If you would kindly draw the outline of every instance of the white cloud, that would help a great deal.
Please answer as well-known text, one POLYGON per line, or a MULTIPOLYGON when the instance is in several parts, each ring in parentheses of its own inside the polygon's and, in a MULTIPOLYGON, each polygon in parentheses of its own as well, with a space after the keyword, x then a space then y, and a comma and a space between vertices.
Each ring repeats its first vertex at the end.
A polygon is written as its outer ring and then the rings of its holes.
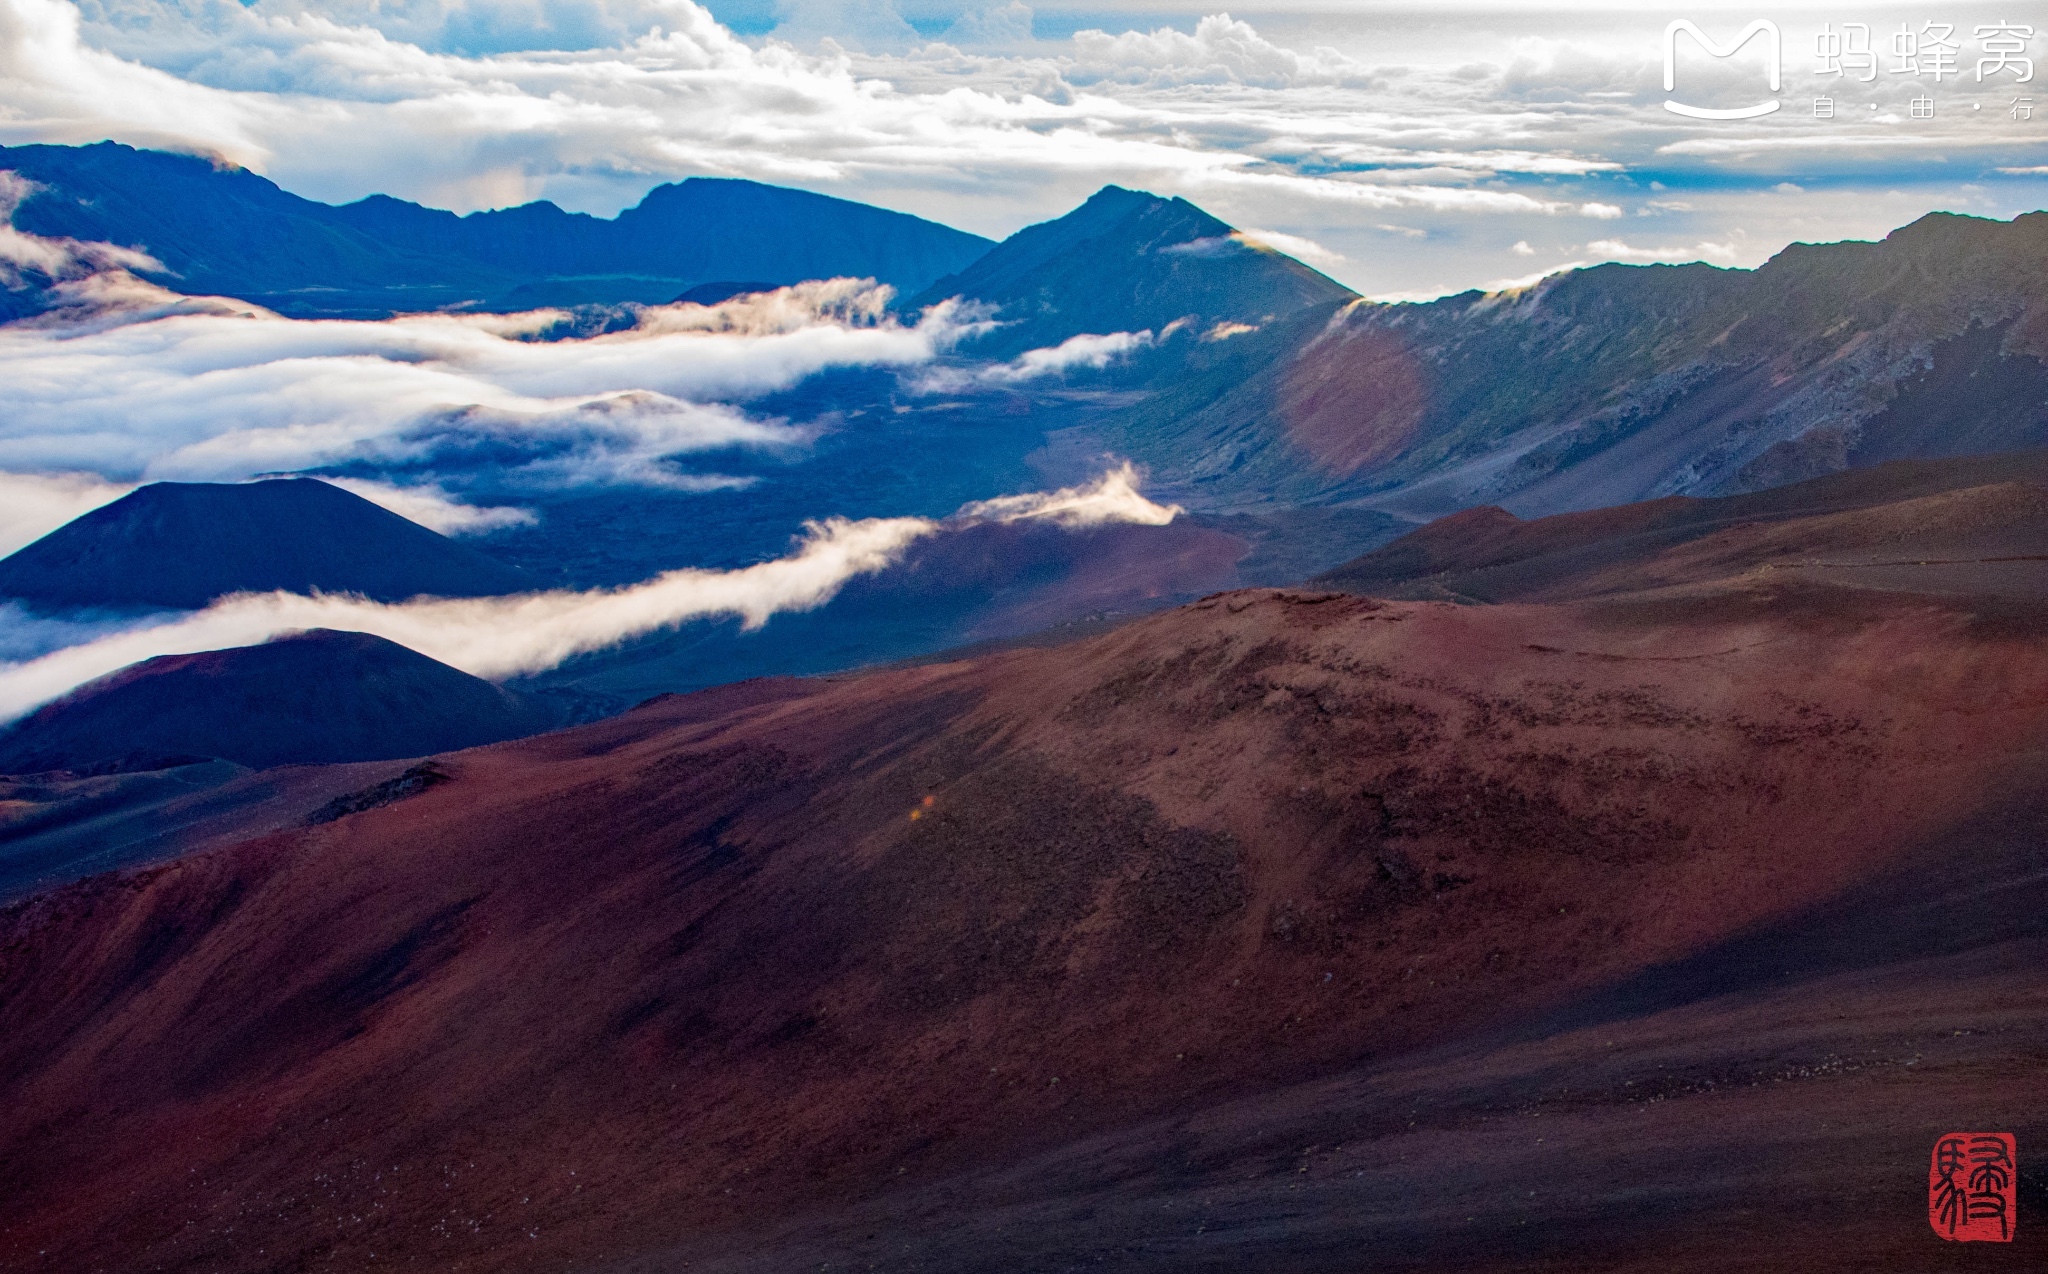
POLYGON ((1069 338, 1057 346, 1028 350, 1008 362, 931 368, 915 377, 909 384, 914 393, 926 394, 954 393, 980 385, 1008 386, 1055 377, 1075 368, 1099 370, 1155 343, 1154 333, 1146 331, 1102 334, 1081 334, 1069 338))
POLYGON ((456 499, 440 486, 432 483, 404 486, 370 480, 328 476, 324 480, 443 535, 456 536, 484 534, 514 526, 533 525, 538 519, 532 511, 512 506, 476 507, 456 499))
POLYGON ((27 662, 59 650, 84 644, 138 627, 138 619, 133 612, 74 613, 60 616, 40 613, 18 602, 0 602, 0 672, 4 672, 7 665, 27 662))
POLYGON ((1623 210, 1619 207, 1611 204, 1599 202, 1587 202, 1579 206, 1580 215, 1596 219, 1614 219, 1623 216, 1623 210))
POLYGON ((35 184, 10 171, 0 170, 0 284, 15 289, 26 285, 39 275, 46 283, 72 280, 110 270, 162 268, 160 263, 143 253, 105 243, 89 243, 67 238, 57 239, 24 233, 13 227, 12 218, 20 203, 37 189, 35 184))
POLYGON ((81 684, 146 658, 253 644, 296 629, 327 628, 373 633, 479 676, 500 678, 543 670, 571 657, 695 619, 732 615, 754 629, 778 612, 812 609, 830 600, 850 577, 884 569, 912 542, 937 530, 927 519, 899 518, 812 523, 799 547, 786 557, 731 571, 677 570, 627 588, 584 592, 554 591, 495 598, 419 600, 389 605, 349 595, 238 594, 179 619, 102 638, 0 669, 0 720, 12 719, 81 684))
POLYGON ((1512 244, 1511 251, 1517 255, 1528 256, 1535 256, 1535 250, 1525 239, 1512 244))
POLYGON ((1119 523, 1165 526, 1184 511, 1180 505, 1161 505, 1146 498, 1137 490, 1138 476, 1134 465, 1125 462, 1101 475, 1095 482, 1081 486, 993 499, 964 505, 955 516, 960 519, 1011 522, 1023 520, 1046 520, 1070 528, 1119 523))
POLYGON ((1364 298, 1368 301, 1388 304, 1423 303, 1461 292, 1475 290, 1488 295, 1498 295, 1518 292, 1559 274, 1588 266, 1592 261, 1572 261, 1524 275, 1493 279, 1472 288, 1461 288, 1442 286, 1384 293, 1364 298))
POLYGON ((0 5, 0 104, 14 134, 40 140, 90 140, 120 134, 138 144, 189 150, 196 146, 260 161, 268 154, 251 127, 260 123, 261 105, 234 99, 166 73, 115 57, 85 44, 79 37, 79 10, 61 0, 5 0, 0 5))
MULTIPOLYGON (((1955 144, 1956 139, 1939 134, 1911 134, 1892 130, 1881 133, 1790 133, 1763 135, 1719 135, 1689 138, 1658 147, 1656 154, 1670 156, 1746 156, 1770 151, 1836 149, 1842 150, 1947 147, 1955 144)), ((1866 122, 1877 126, 1896 125, 1904 121, 1897 114, 1883 113, 1866 122)), ((1997 144, 1993 139, 1979 138, 1978 144, 1997 144)))
POLYGON ((1034 13, 1022 0, 1007 0, 1007 4, 993 4, 965 10, 940 37, 942 41, 954 45, 1011 48, 1029 45, 1032 41, 1034 13))
POLYGON ((1236 84, 1275 88, 1315 84, 1367 86, 1375 81, 1369 68, 1327 47, 1306 55, 1278 46, 1260 36, 1250 24, 1219 13, 1200 18, 1192 35, 1165 26, 1149 32, 1129 31, 1114 35, 1094 28, 1073 35, 1074 55, 1061 69, 1066 80, 1078 86, 1106 81, 1154 87, 1194 84, 1236 84))
POLYGON ((827 49, 849 48, 859 50, 906 49, 917 42, 917 32, 901 17, 891 0, 777 0, 776 11, 780 20, 774 31, 776 37, 798 45, 826 44, 827 49))
POLYGON ((500 597, 380 603, 349 595, 236 594, 201 611, 103 636, 0 668, 0 722, 13 719, 74 688, 143 659, 258 643, 280 634, 312 627, 373 633, 484 678, 498 679, 545 670, 569 658, 698 619, 734 616, 748 629, 760 628, 775 614, 814 609, 829 602, 850 578, 887 569, 917 540, 979 522, 1038 519, 1073 528, 1118 521, 1163 526, 1181 511, 1146 499, 1137 491, 1135 471, 1127 463, 1084 486, 971 503, 945 522, 916 517, 813 521, 789 555, 735 570, 676 569, 634 586, 578 592, 559 590, 500 597))
MULTIPOLYGON (((1346 258, 1308 237, 1261 229, 1239 228, 1236 237, 1255 246, 1263 246, 1309 264, 1319 266, 1333 266, 1343 263, 1346 258)), ((1379 226, 1378 228, 1413 237, 1420 237, 1422 232, 1399 227, 1379 226)))
POLYGON ((509 479, 550 486, 616 482, 701 489, 706 478, 677 472, 673 457, 723 447, 787 449, 810 441, 808 426, 756 418, 728 402, 787 387, 826 367, 921 365, 973 327, 953 306, 935 307, 916 326, 901 325, 884 311, 889 290, 858 280, 831 280, 733 299, 721 305, 649 307, 631 329, 577 340, 522 340, 561 318, 553 312, 506 316, 417 315, 381 322, 288 320, 251 307, 172 313, 80 310, 37 324, 0 327, 0 382, 9 385, 10 409, 0 417, 0 467, 12 471, 92 471, 110 479, 228 480, 352 461, 417 468, 490 448, 517 456, 509 479))
POLYGON ((1588 243, 1585 250, 1593 259, 1635 263, 1674 263, 1696 261, 1707 261, 1728 264, 1738 259, 1740 251, 1733 243, 1703 242, 1688 246, 1635 247, 1617 239, 1603 239, 1588 243))

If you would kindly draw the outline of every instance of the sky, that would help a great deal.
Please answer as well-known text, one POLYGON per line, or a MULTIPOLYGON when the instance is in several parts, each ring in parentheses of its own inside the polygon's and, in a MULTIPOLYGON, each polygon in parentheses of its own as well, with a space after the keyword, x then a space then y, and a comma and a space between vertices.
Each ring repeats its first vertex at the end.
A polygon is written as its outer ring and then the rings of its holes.
POLYGON ((872 202, 996 237, 1067 211, 1106 182, 1186 197, 1371 296, 1402 300, 1503 285, 1585 261, 1694 260, 1750 267, 1791 241, 1874 238, 1934 208, 2005 218, 2048 203, 2048 97, 2025 119, 2019 57, 2048 56, 2048 33, 2022 39, 2018 55, 1996 53, 2005 9, 1757 9, 1720 1, 1683 8, 1255 3, 1223 13, 1169 6, 1075 11, 1001 0, 520 0, 0 0, 0 142, 123 140, 224 156, 309 197, 341 202, 379 192, 464 211, 544 199, 608 216, 662 182, 699 174, 747 177, 872 202), (1760 16, 1782 34, 1780 92, 1767 91, 1762 37, 1723 60, 1680 38, 1675 94, 1662 87, 1665 26, 1681 16, 1723 41, 1760 16), (1748 120, 1691 120, 1664 108, 1678 98, 1709 107, 1777 101, 1773 114, 1748 120), (1830 31, 1875 54, 1825 75, 1818 42, 1830 31), (1933 51, 1908 63, 1894 49, 1901 25, 1933 51))

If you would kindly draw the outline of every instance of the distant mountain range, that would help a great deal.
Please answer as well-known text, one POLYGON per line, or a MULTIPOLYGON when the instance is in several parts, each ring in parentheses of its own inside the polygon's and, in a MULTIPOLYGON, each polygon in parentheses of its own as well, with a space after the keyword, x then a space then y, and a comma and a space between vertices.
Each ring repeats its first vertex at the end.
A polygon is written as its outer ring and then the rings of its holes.
POLYGON ((531 590, 535 583, 518 570, 330 484, 313 479, 276 479, 243 484, 153 483, 87 513, 0 561, 0 596, 44 606, 197 609, 220 596, 237 591, 348 592, 387 602, 423 595, 458 597, 494 595, 531 590))
MULTIPOLYGON (((1184 201, 1108 186, 1066 216, 1025 228, 998 244, 901 214, 756 183, 696 178, 660 188, 612 221, 537 204, 461 217, 378 195, 340 208, 302 199, 247 171, 105 143, 0 148, 0 163, 44 186, 15 215, 21 229, 140 246, 165 261, 170 286, 246 297, 297 314, 721 298, 736 291, 834 274, 868 274, 896 284, 909 309, 957 295, 985 306, 1000 324, 963 353, 998 360, 1085 334, 1150 331, 1153 339, 1080 382, 1146 393, 1066 423, 1097 449, 1137 458, 1171 496, 1208 512, 1347 503, 1418 521, 1481 503, 1539 515, 1679 494, 1733 494, 1893 459, 2006 450, 2048 442, 2048 319, 2038 281, 2048 272, 2048 213, 2002 222, 1934 213, 1876 243, 1794 244, 1757 269, 1606 265, 1563 273, 1516 291, 1411 304, 1374 304, 1184 201)), ((803 405, 814 411, 866 408, 843 393, 803 405)))
POLYGON ((293 316, 377 316, 458 306, 492 310, 620 302, 664 303, 706 285, 774 286, 834 276, 875 277, 909 295, 970 263, 992 246, 988 240, 923 219, 831 197, 743 180, 698 178, 659 187, 613 220, 565 211, 548 201, 463 216, 380 195, 337 207, 292 195, 254 172, 201 159, 105 142, 83 147, 36 145, 0 148, 0 170, 12 170, 43 187, 15 213, 16 228, 43 235, 102 241, 147 251, 167 268, 153 279, 180 292, 234 296, 293 316))

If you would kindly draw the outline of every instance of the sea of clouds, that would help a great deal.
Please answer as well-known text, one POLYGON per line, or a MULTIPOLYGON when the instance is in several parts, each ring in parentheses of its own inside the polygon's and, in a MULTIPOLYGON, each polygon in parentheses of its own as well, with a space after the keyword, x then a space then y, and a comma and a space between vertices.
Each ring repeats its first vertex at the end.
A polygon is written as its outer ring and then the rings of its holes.
MULTIPOLYGON (((16 287, 38 278, 54 308, 0 328, 0 378, 11 398, 0 418, 0 552, 8 552, 149 480, 233 481, 340 464, 403 467, 461 458, 488 445, 496 487, 545 491, 598 484, 700 490, 734 480, 677 470, 677 458, 712 449, 802 450, 816 437, 812 426, 750 415, 744 401, 832 368, 868 367, 926 374, 945 351, 988 323, 947 301, 906 322, 889 311, 890 289, 853 278, 810 282, 703 306, 686 304, 638 308, 631 327, 592 337, 540 341, 568 316, 551 310, 509 315, 414 315, 379 321, 289 319, 237 300, 174 295, 129 273, 148 261, 105 245, 37 237, 9 229, 0 236, 0 269, 16 287)), ((0 606, 0 723, 138 659, 261 642, 282 633, 320 626, 375 633, 482 676, 500 678, 543 670, 573 656, 696 619, 734 617, 755 629, 776 613, 826 604, 850 578, 889 567, 917 540, 989 521, 1043 520, 1070 529, 1114 520, 1163 525, 1179 512, 1140 495, 1136 470, 1125 464, 1082 486, 971 503, 949 518, 826 518, 807 524, 788 555, 735 570, 678 569, 626 588, 383 604, 356 597, 276 593, 228 597, 195 614, 39 616, 15 605, 0 606)), ((526 508, 472 506, 440 485, 333 477, 336 484, 446 534, 481 533, 533 520, 526 508)), ((1058 377, 1071 367, 1098 367, 1151 341, 1151 334, 1110 333, 963 372, 960 387, 1058 377)), ((18 180, 0 189, 18 200, 18 180)))

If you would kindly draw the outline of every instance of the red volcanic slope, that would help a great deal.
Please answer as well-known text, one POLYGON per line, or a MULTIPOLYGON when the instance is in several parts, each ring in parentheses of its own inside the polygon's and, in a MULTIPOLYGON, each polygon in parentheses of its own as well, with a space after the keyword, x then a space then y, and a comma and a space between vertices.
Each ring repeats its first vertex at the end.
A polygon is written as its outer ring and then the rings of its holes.
MULTIPOLYGON (((1522 1269, 1567 1252, 1575 1269, 1937 1269, 1919 1205, 1927 1134, 1992 1125, 2040 1145, 2043 1101, 2038 829, 2012 820, 2048 725, 2048 651, 2036 616, 1769 580, 1734 595, 1602 608, 1455 606, 1268 591, 1224 595, 1071 645, 816 682, 759 682, 654 703, 620 719, 446 759, 453 781, 386 807, 45 895, 0 915, 0 1270, 637 1269, 932 1269, 1357 1270, 1361 1251, 1392 1267, 1522 1269)), ((2022 1231, 2048 1233, 2032 1195, 2022 1231)))
MULTIPOLYGON (((1887 589, 1978 594, 2010 591, 2026 572, 1995 580, 1982 567, 2048 561, 2048 451, 1893 463, 1748 495, 1711 499, 1676 497, 1524 521, 1497 507, 1483 506, 1448 515, 1318 577, 1317 583, 1378 596, 1476 601, 1562 601, 1719 581, 1758 570, 1797 570, 1814 579, 1858 587, 1880 578, 1887 589), (1904 565, 1934 568, 1899 576, 1871 573, 1904 565)), ((2043 584, 2027 581, 2019 590, 2039 596, 2043 584)))

